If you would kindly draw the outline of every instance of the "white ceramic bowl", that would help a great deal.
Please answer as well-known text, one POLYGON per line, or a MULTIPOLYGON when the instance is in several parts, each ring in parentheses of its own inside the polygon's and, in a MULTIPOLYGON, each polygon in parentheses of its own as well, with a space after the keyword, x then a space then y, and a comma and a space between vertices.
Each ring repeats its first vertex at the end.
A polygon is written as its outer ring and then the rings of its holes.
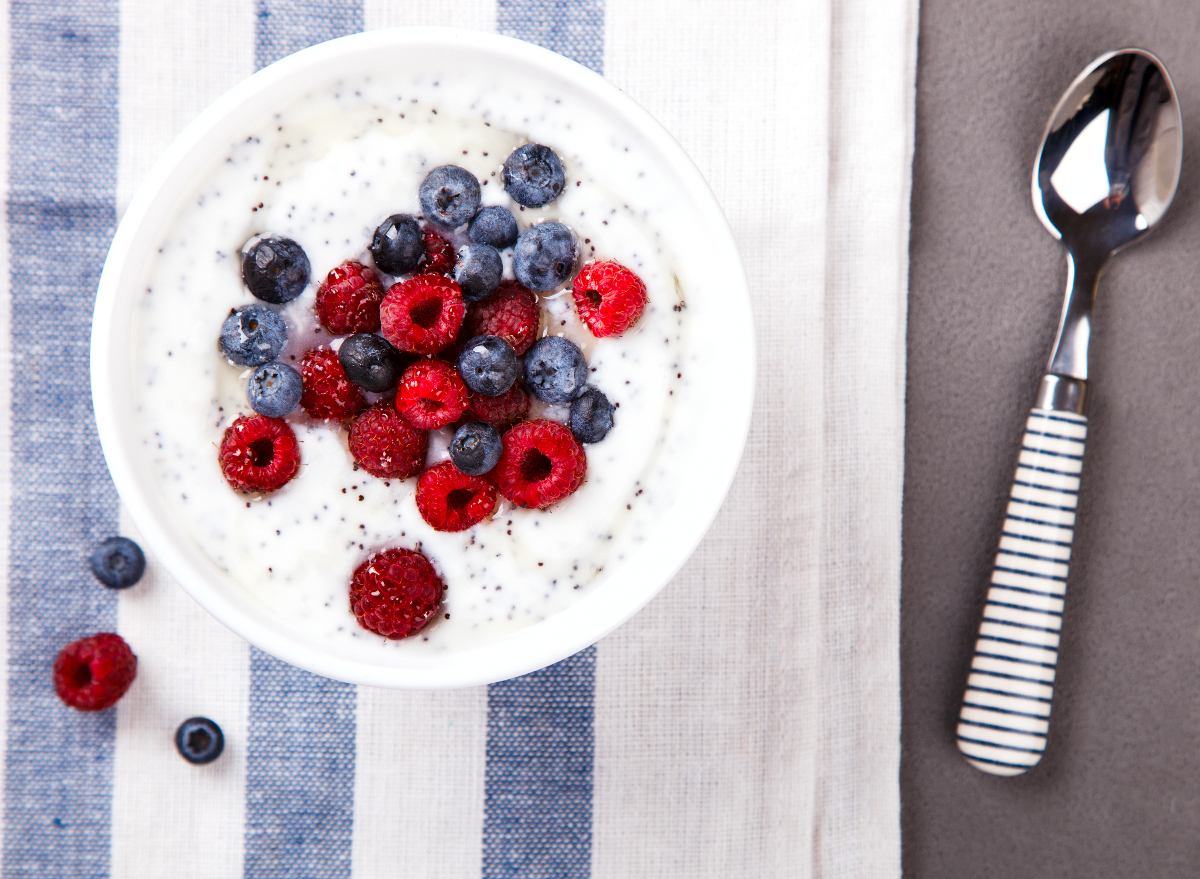
POLYGON ((339 680, 384 687, 445 688, 483 684, 539 669, 589 646, 642 608, 680 568, 712 522, 733 478, 748 432, 754 381, 754 343, 747 285, 733 238, 713 193, 683 150, 649 114, 600 76, 558 55, 517 40, 475 32, 423 28, 368 32, 322 44, 284 59, 247 79, 203 112, 164 154, 132 201, 113 240, 99 286, 92 336, 92 386, 100 440, 118 490, 150 550, 191 596, 221 622, 259 648, 301 668, 339 680), (671 190, 681 219, 674 228, 658 230, 679 264, 704 267, 690 275, 687 297, 689 392, 681 393, 667 432, 680 456, 668 492, 674 500, 667 513, 657 518, 639 549, 612 565, 574 603, 536 623, 492 641, 407 661, 395 651, 379 663, 325 647, 256 601, 200 548, 168 503, 136 430, 135 311, 145 284, 145 268, 184 200, 192 197, 218 157, 257 128, 273 110, 317 88, 385 68, 401 77, 407 72, 432 71, 446 80, 504 82, 547 89, 616 138, 635 145, 671 190))

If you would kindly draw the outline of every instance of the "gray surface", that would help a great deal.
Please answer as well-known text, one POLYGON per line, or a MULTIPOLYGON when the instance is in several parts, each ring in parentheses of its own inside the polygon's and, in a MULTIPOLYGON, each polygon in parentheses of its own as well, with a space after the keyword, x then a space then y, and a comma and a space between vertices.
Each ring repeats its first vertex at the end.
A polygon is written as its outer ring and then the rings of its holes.
POLYGON ((1200 874, 1200 469, 1200 4, 1193 0, 1005 3, 994 0, 922 0, 908 328, 908 372, 902 619, 903 752, 901 773, 904 874, 908 877, 1192 877, 1200 874), (1052 342, 1065 282, 1064 254, 1031 212, 1028 178, 1043 126, 1060 93, 1094 56, 1129 44, 1151 49, 1164 60, 1180 94, 1184 124, 1184 170, 1176 200, 1159 230, 1114 259, 1100 280, 1093 345, 1089 435, 1048 749, 1039 766, 1021 778, 996 779, 970 768, 955 750, 954 727, 1023 423, 1052 342))

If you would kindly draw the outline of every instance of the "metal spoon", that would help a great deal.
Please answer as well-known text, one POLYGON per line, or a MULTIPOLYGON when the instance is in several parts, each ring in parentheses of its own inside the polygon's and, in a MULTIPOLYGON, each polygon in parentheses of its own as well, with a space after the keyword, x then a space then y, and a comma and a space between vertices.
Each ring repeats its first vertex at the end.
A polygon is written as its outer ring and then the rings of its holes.
POLYGON ((1174 196, 1181 169, 1182 125, 1176 93, 1164 66, 1151 52, 1127 48, 1099 57, 1075 79, 1052 113, 1033 169, 1033 208, 1047 229, 1066 246, 1068 259, 1067 289, 1056 341, 1027 423, 957 730, 959 748, 973 766, 993 775, 1018 775, 1038 763, 1045 748, 1087 421, 1084 414, 1091 315, 1099 275, 1109 257, 1143 235, 1160 220, 1174 196))

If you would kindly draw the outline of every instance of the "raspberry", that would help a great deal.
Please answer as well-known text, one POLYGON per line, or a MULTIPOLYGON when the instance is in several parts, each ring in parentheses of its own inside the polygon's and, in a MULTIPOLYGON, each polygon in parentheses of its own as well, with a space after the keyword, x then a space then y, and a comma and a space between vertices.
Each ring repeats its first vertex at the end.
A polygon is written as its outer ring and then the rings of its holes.
POLYGON ((69 706, 82 711, 98 711, 111 707, 124 695, 136 677, 137 659, 126 642, 117 634, 101 633, 69 643, 57 656, 53 665, 53 680, 55 689, 61 700, 69 706))
POLYGON ((453 270, 456 262, 454 248, 451 243, 432 227, 426 227, 422 232, 422 237, 424 248, 424 262, 418 267, 421 272, 449 275, 453 270))
POLYGON ((380 328, 379 307, 384 295, 383 285, 371 270, 355 262, 348 262, 331 270, 317 290, 315 305, 318 320, 324 329, 333 335, 347 335, 355 333, 374 332, 380 328))
POLYGON ((387 341, 400 350, 421 354, 437 353, 453 341, 461 328, 465 310, 459 286, 453 280, 434 274, 422 274, 391 286, 384 298, 380 311, 382 334, 387 341))
POLYGON ((399 381, 395 407, 416 427, 428 430, 440 428, 457 420, 468 407, 468 390, 455 368, 442 360, 422 360, 410 366, 399 381))
POLYGON ((218 456, 223 475, 232 488, 248 492, 268 492, 280 488, 297 473, 300 462, 299 444, 291 428, 284 420, 260 415, 238 417, 226 430, 221 443, 218 456))
POLYGON ((524 354, 535 340, 538 332, 540 315, 536 297, 529 289, 512 280, 502 280, 496 293, 474 305, 466 317, 467 339, 484 335, 496 335, 509 342, 518 356, 524 354))
POLYGON ((428 432, 414 426, 397 411, 391 403, 384 401, 372 407, 352 420, 349 430, 349 449, 356 463, 375 477, 403 479, 418 475, 423 467, 428 447, 428 432))
POLYGON ((303 382, 303 390, 300 402, 301 406, 311 417, 325 419, 333 418, 343 419, 362 411, 367 405, 362 392, 346 375, 335 352, 325 348, 318 348, 309 351, 302 357, 300 370, 303 382))
POLYGON ((469 394, 468 408, 465 414, 467 420, 482 421, 500 430, 508 428, 525 419, 528 414, 530 406, 530 399, 519 382, 515 382, 509 390, 503 394, 495 397, 489 397, 474 393, 469 394))
POLYGON ((445 461, 426 470, 419 479, 416 491, 416 504, 423 519, 437 531, 456 532, 465 530, 477 524, 491 514, 495 507, 497 494, 495 486, 482 477, 468 475, 459 471, 451 461, 445 461))
POLYGON ((586 453, 565 425, 547 420, 535 420, 517 424, 503 438, 504 448, 499 462, 492 472, 502 496, 521 507, 544 508, 571 495, 582 483, 586 474, 586 453))
POLYGON ((599 337, 622 334, 636 323, 642 314, 647 298, 646 286, 637 275, 615 261, 603 260, 589 263, 577 275, 573 284, 573 295, 577 311, 594 336, 599 337))
POLYGON ((356 569, 352 578, 349 591, 350 606, 360 625, 389 639, 397 640, 415 633, 436 615, 444 589, 442 581, 428 560, 418 552, 401 548, 391 548, 374 555, 356 569))

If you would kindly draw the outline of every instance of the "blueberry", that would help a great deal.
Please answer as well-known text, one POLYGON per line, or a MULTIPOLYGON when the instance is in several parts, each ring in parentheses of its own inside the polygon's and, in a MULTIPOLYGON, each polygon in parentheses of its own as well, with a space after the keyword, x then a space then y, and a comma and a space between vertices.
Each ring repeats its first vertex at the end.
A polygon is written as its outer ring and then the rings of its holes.
POLYGON ((286 323, 280 315, 261 305, 248 305, 232 311, 223 324, 218 342, 221 353, 228 360, 241 366, 257 366, 277 358, 286 344, 288 333, 286 323))
POLYGON ((587 379, 587 365, 581 350, 574 343, 563 337, 547 336, 537 341, 526 354, 524 364, 525 382, 528 389, 538 400, 553 404, 567 403, 584 390, 587 379))
POLYGON ((472 174, 461 167, 450 165, 443 165, 434 169, 426 176, 419 189, 420 204, 427 218, 447 228, 457 228, 472 219, 479 207, 481 194, 480 184, 472 174))
POLYGON ((470 302, 478 301, 486 297, 498 287, 503 273, 503 261, 498 251, 488 244, 471 244, 458 249, 453 279, 460 285, 463 299, 470 302))
POLYGON ((521 205, 532 207, 540 207, 556 199, 561 193, 565 185, 565 176, 561 162, 556 154, 547 146, 529 142, 514 150, 506 160, 503 167, 503 185, 508 194, 521 205))
POLYGON ((278 362, 273 362, 258 367, 250 377, 247 387, 247 398, 250 405, 255 412, 268 417, 281 418, 292 412, 299 403, 304 388, 300 373, 288 365, 278 362))
POLYGON ((224 749, 224 736, 219 726, 213 721, 204 717, 192 717, 182 722, 175 732, 175 745, 183 758, 192 764, 207 764, 218 758, 224 749))
POLYGON ((582 443, 596 443, 603 440, 613 425, 613 416, 614 408, 602 391, 593 386, 587 386, 583 392, 572 401, 570 409, 569 426, 576 439, 582 443))
POLYGON ((576 238, 569 228, 557 222, 545 222, 526 229, 519 238, 513 254, 513 264, 517 280, 531 290, 544 291, 552 290, 566 283, 573 272, 579 255, 579 246, 576 238))
POLYGON ((514 246, 518 236, 518 228, 516 220, 508 209, 498 206, 487 206, 480 209, 470 224, 468 232, 471 241, 481 244, 486 244, 499 249, 514 246))
POLYGON ((91 570, 98 580, 107 587, 115 589, 123 589, 134 585, 143 575, 145 568, 145 557, 139 545, 125 537, 115 536, 104 540, 94 548, 89 558, 91 570))
POLYGON ((368 333, 358 333, 345 339, 338 350, 338 360, 348 378, 361 389, 377 393, 394 390, 406 366, 404 355, 379 335, 368 333))
POLYGON ((503 445, 499 431, 494 427, 484 422, 470 422, 457 428, 449 447, 450 459, 456 468, 467 475, 477 476, 485 474, 495 467, 502 453, 503 445))
POLYGON ((311 270, 308 258, 303 249, 293 240, 286 238, 263 237, 252 241, 242 253, 242 274, 244 282, 255 297, 268 303, 277 304, 289 302, 301 294, 309 282, 311 270))
POLYGON ((383 272, 392 275, 398 275, 408 273, 414 270, 424 252, 422 232, 418 221, 410 215, 397 214, 389 217, 376 229, 369 249, 376 266, 383 272))
POLYGON ((459 374, 470 390, 482 395, 492 397, 508 392, 518 375, 518 364, 514 350, 509 342, 497 336, 486 335, 472 338, 464 345, 457 362, 459 374))

